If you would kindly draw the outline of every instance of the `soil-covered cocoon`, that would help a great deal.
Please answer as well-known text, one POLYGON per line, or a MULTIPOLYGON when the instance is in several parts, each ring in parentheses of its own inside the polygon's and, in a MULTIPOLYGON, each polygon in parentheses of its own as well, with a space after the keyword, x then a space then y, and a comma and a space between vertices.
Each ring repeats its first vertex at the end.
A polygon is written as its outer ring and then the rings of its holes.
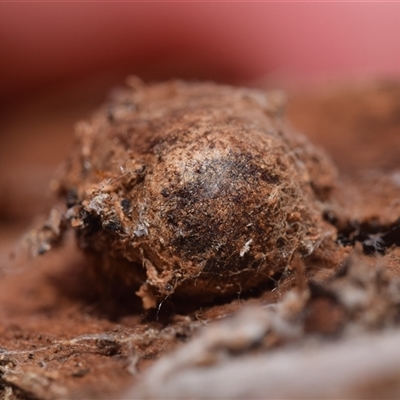
POLYGON ((327 158, 302 137, 292 131, 283 119, 282 94, 204 83, 187 83, 179 81, 146 85, 132 78, 130 88, 115 92, 110 102, 98 111, 89 122, 80 123, 77 129, 77 144, 58 183, 60 194, 65 197, 68 208, 66 215, 69 225, 76 229, 79 245, 99 255, 98 271, 121 275, 143 300, 144 308, 151 308, 167 296, 194 298, 207 302, 216 296, 231 295, 250 289, 288 270, 295 253, 302 258, 316 253, 322 242, 332 240, 332 229, 322 218, 323 211, 330 206, 335 185, 336 171, 327 158))

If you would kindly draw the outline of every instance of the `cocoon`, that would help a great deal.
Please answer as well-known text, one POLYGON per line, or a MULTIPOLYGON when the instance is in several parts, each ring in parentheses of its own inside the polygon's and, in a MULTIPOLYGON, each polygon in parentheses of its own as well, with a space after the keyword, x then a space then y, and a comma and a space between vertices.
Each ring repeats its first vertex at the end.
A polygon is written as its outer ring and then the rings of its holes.
POLYGON ((188 83, 177 81, 146 85, 133 77, 128 88, 115 92, 111 100, 96 113, 90 121, 80 123, 77 128, 77 142, 58 183, 59 193, 67 202, 66 224, 76 230, 79 246, 98 255, 97 269, 103 273, 121 274, 142 299, 145 308, 155 307, 162 299, 170 295, 208 301, 216 296, 231 295, 254 287, 287 269, 295 252, 303 258, 312 254, 324 240, 330 240, 334 230, 321 218, 324 207, 331 199, 331 194, 336 184, 336 170, 324 154, 291 129, 284 119, 284 101, 280 92, 265 93, 259 90, 222 86, 210 83, 188 83))

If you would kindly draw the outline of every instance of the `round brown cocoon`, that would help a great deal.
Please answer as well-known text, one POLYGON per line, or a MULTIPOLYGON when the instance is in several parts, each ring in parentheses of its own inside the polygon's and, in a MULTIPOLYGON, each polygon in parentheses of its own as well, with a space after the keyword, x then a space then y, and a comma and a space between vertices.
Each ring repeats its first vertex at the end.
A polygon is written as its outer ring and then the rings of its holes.
POLYGON ((102 261, 101 269, 121 275, 136 286, 146 308, 154 307, 158 301, 170 295, 208 300, 216 296, 233 294, 255 287, 288 268, 295 251, 303 258, 311 254, 332 232, 322 217, 322 211, 335 184, 335 170, 325 156, 292 130, 284 121, 281 94, 205 83, 186 83, 179 81, 148 85, 132 80, 130 89, 122 90, 87 123, 81 123, 77 129, 78 143, 68 162, 64 176, 60 181, 60 191, 67 198, 69 224, 76 229, 80 246, 98 253, 102 261))

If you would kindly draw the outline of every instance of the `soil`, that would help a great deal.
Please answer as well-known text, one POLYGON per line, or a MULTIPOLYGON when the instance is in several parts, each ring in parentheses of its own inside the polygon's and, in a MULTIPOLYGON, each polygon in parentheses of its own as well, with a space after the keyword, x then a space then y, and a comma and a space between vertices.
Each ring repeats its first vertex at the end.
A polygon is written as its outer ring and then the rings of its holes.
MULTIPOLYGON (((207 306, 163 304, 157 309, 144 312, 139 301, 132 301, 127 290, 99 295, 88 265, 89 261, 78 249, 72 234, 67 236, 62 247, 32 260, 19 239, 32 224, 33 218, 43 218, 54 201, 47 188, 56 167, 65 156, 72 141, 72 127, 76 120, 84 117, 99 101, 97 88, 80 103, 69 102, 71 94, 58 93, 26 101, 9 108, 1 120, 0 154, 0 259, 1 263, 0 296, 0 394, 9 399, 114 398, 127 396, 161 398, 163 392, 157 391, 157 368, 162 360, 170 360, 171 369, 179 378, 179 348, 187 349, 202 338, 202 332, 213 332, 216 323, 234 314, 241 322, 240 311, 249 307, 278 310, 272 312, 294 330, 282 330, 282 325, 261 325, 260 337, 239 341, 227 338, 210 347, 200 347, 202 357, 195 362, 204 369, 221 366, 222 360, 260 355, 272 350, 283 351, 290 345, 300 347, 308 337, 323 341, 345 342, 350 328, 359 332, 382 331, 398 326, 400 314, 400 226, 400 133, 400 82, 376 82, 333 84, 311 88, 292 89, 288 93, 288 117, 292 125, 328 152, 339 169, 344 208, 323 217, 338 231, 332 269, 317 268, 312 275, 305 274, 302 262, 295 263, 291 276, 261 286, 234 298, 218 300, 207 306), (215 356, 223 346, 223 357, 215 356)), ((372 389, 358 383, 350 387, 353 395, 363 397, 372 392, 376 398, 393 396, 399 393, 395 370, 376 382, 372 389)), ((202 397, 200 392, 188 394, 194 398, 202 397)))

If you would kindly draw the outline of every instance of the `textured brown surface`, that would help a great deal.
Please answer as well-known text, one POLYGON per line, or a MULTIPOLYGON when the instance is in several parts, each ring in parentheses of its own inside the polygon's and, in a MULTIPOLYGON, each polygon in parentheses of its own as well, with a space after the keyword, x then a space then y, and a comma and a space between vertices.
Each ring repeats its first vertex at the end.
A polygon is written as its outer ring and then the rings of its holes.
MULTIPOLYGON (((92 120, 78 125, 76 147, 67 163, 65 175, 56 184, 69 209, 65 212, 66 223, 76 229, 80 246, 97 254, 105 274, 120 274, 126 282, 137 282, 132 291, 142 284, 138 292, 146 308, 156 307, 160 300, 175 294, 202 303, 210 302, 214 296, 237 295, 289 271, 294 253, 303 258, 316 254, 321 246, 334 247, 324 242, 334 242, 334 230, 323 218, 323 214, 335 206, 336 170, 324 155, 286 125, 282 113, 281 94, 209 84, 190 84, 177 81, 147 86, 135 81, 133 88, 116 94, 114 99, 94 116, 92 120)), ((329 261, 318 259, 320 265, 329 261)))
MULTIPOLYGON (((360 86, 297 92, 289 96, 289 118, 297 130, 309 133, 312 139, 325 147, 339 166, 342 174, 339 181, 338 205, 325 217, 342 236, 342 244, 334 244, 327 254, 333 264, 339 265, 356 244, 357 252, 338 269, 318 269, 315 260, 294 261, 291 274, 274 285, 261 286, 227 302, 221 301, 205 306, 164 301, 159 310, 143 312, 140 302, 132 301, 132 291, 115 278, 109 280, 108 292, 99 295, 87 258, 83 257, 70 233, 65 239, 63 246, 33 261, 17 248, 15 262, 4 265, 0 283, 0 357, 1 391, 11 399, 40 398, 110 398, 126 392, 133 383, 143 382, 141 389, 150 396, 143 373, 160 360, 170 360, 173 373, 169 389, 186 374, 174 369, 179 357, 163 355, 187 343, 198 330, 212 328, 212 322, 240 310, 246 305, 263 306, 263 310, 277 310, 268 316, 268 324, 261 316, 254 319, 263 328, 253 337, 239 329, 253 326, 252 314, 242 320, 243 314, 237 316, 238 326, 228 324, 229 340, 207 342, 211 347, 202 348, 201 368, 193 371, 202 379, 202 372, 222 373, 220 361, 243 364, 257 354, 262 355, 273 349, 285 355, 286 343, 307 351, 307 339, 322 344, 335 338, 345 342, 346 335, 369 330, 381 331, 397 325, 399 320, 398 283, 400 253, 397 243, 399 210, 398 145, 398 130, 394 111, 398 105, 399 86, 395 83, 382 85, 376 83, 360 86), (384 250, 361 255, 362 249, 372 240, 382 244, 384 250), (313 284, 303 273, 313 262, 313 284), (363 125, 366 114, 373 116, 374 124, 363 125), (296 283, 300 291, 293 291, 282 301, 286 293, 296 283), (364 135, 366 128, 368 132, 368 144, 364 135), (381 103, 379 112, 374 109, 381 103)), ((10 168, 2 168, 2 200, 0 234, 1 260, 8 260, 6 255, 27 224, 27 202, 35 211, 41 208, 45 198, 42 188, 35 196, 38 206, 25 200, 29 191, 23 183, 33 182, 26 172, 36 157, 45 161, 44 173, 50 176, 53 164, 62 159, 65 145, 50 145, 51 152, 43 146, 47 139, 53 143, 68 143, 66 137, 56 138, 69 130, 79 112, 66 115, 58 110, 45 117, 36 111, 30 114, 25 111, 15 120, 3 118, 4 135, 0 140, 13 146, 1 146, 1 161, 10 168), (12 185, 16 165, 25 165, 18 154, 28 154, 32 161, 24 167, 19 175, 20 185, 12 185), (41 132, 42 142, 30 139, 25 148, 26 132, 41 132), (6 219, 10 209, 14 211, 11 221, 6 219), (23 130, 22 122, 30 127, 23 130)), ((369 384, 361 379, 346 386, 340 396, 366 397, 373 392, 375 397, 396 397, 398 371, 394 368, 373 378, 365 373, 369 384)), ((200 380, 201 386, 211 393, 212 386, 200 380)), ((233 380, 246 389, 237 372, 233 380)), ((34 179, 46 181, 45 175, 39 173, 34 179)), ((222 391, 229 384, 221 382, 222 391)), ((157 388, 157 382, 151 382, 151 387, 157 388)), ((354 365, 343 360, 343 365, 354 365)), ((372 362, 370 357, 363 365, 372 362)), ((367 353, 374 357, 369 347, 367 353)), ((318 380, 313 383, 318 388, 318 380)))

